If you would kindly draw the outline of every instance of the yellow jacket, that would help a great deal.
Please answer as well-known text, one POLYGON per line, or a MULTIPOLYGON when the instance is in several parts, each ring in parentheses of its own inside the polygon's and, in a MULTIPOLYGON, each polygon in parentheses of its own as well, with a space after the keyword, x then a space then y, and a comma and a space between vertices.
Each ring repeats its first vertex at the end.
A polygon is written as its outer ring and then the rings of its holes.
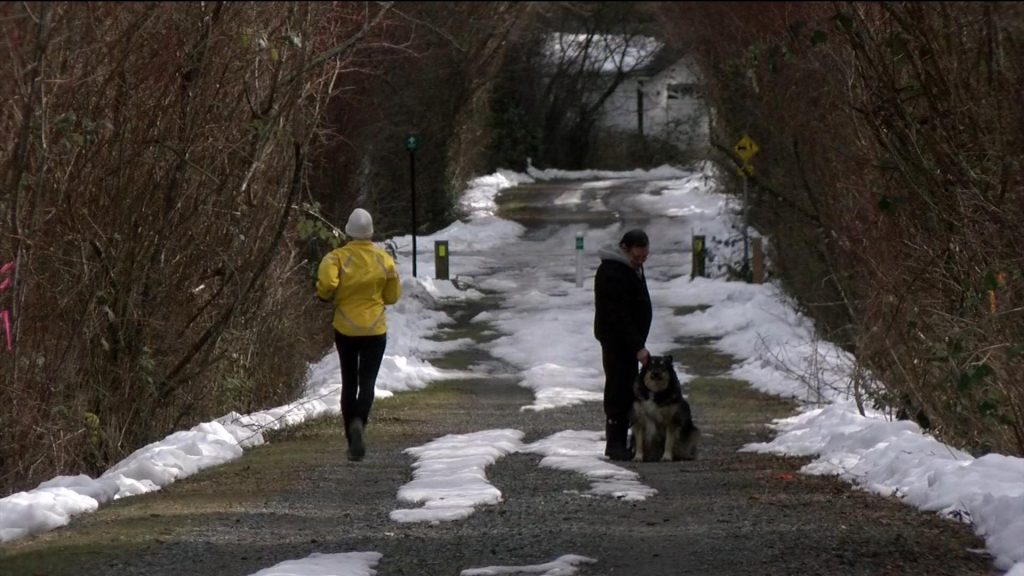
POLYGON ((350 336, 369 336, 385 334, 387 329, 384 306, 396 303, 400 295, 400 283, 395 263, 389 254, 368 240, 354 240, 328 253, 321 261, 318 271, 317 293, 320 299, 334 302, 333 326, 339 333, 350 336))

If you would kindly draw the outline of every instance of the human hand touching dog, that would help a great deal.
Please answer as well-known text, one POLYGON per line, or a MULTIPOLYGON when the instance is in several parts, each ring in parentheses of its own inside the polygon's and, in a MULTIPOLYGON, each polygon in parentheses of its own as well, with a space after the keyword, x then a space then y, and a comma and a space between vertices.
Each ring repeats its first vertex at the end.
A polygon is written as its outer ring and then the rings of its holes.
POLYGON ((637 361, 641 363, 641 365, 646 366, 650 358, 650 352, 645 348, 641 348, 636 355, 637 361))

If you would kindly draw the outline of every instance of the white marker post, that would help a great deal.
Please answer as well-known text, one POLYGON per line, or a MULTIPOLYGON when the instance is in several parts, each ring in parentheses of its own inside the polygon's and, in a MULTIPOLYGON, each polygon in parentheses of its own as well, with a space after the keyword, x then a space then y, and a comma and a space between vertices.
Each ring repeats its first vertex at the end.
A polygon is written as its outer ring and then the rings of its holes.
POLYGON ((582 287, 583 283, 583 270, 582 259, 584 243, 584 236, 582 232, 577 232, 575 245, 576 247, 576 287, 582 287))

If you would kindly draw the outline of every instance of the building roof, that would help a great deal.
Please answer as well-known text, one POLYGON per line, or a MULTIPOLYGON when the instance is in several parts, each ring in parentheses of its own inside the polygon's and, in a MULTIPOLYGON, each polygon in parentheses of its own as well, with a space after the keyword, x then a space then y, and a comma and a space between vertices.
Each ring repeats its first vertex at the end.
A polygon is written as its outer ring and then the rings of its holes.
POLYGON ((560 63, 571 61, 578 62, 580 58, 586 58, 586 69, 591 72, 610 74, 621 70, 627 73, 649 74, 658 69, 651 66, 656 62, 658 54, 663 51, 664 44, 655 38, 642 36, 604 35, 593 35, 569 33, 555 33, 549 35, 545 48, 545 59, 548 65, 555 67, 560 63))

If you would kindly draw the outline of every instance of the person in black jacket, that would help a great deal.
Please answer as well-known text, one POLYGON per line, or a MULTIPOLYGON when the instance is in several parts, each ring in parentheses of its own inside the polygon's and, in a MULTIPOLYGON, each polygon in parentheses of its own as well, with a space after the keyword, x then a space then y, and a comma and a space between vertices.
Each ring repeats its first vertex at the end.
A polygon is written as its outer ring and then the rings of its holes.
POLYGON ((594 333, 602 348, 602 361, 605 374, 604 407, 606 418, 606 456, 613 460, 627 460, 631 458, 627 444, 630 411, 633 401, 632 385, 639 372, 638 363, 646 364, 650 356, 646 344, 652 320, 652 308, 643 267, 649 252, 649 238, 642 229, 632 229, 625 233, 617 247, 610 245, 600 250, 601 263, 597 270, 594 283, 595 299, 594 333))

